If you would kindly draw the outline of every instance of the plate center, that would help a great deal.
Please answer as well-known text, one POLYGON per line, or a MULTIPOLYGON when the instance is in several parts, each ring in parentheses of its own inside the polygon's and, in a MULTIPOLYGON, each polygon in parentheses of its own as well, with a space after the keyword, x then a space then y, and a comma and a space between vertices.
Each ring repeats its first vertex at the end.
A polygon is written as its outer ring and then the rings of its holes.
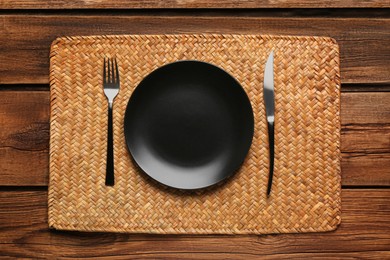
POLYGON ((198 166, 206 164, 219 156, 224 149, 224 145, 227 141, 226 136, 221 134, 231 123, 226 115, 226 105, 217 96, 210 95, 210 90, 205 89, 202 85, 183 86, 182 84, 173 87, 165 88, 171 90, 160 94, 156 104, 155 110, 148 114, 152 116, 148 130, 150 138, 150 144, 158 156, 169 162, 181 166, 188 167, 198 166))

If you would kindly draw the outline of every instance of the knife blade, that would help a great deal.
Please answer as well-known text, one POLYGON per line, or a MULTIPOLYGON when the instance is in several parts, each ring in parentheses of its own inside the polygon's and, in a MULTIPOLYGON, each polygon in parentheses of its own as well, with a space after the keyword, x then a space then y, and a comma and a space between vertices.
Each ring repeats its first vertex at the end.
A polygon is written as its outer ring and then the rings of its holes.
POLYGON ((268 128, 269 150, 269 174, 267 190, 267 197, 270 195, 272 186, 274 167, 274 116, 275 110, 274 87, 274 53, 275 52, 271 51, 267 60, 264 72, 264 82, 263 95, 265 106, 267 121, 268 128))

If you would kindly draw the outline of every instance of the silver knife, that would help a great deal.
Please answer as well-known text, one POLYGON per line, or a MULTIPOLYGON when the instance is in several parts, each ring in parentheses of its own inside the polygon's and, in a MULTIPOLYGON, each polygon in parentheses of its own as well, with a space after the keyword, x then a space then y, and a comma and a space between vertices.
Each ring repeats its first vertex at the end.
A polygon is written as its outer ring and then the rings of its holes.
POLYGON ((274 54, 272 50, 267 60, 264 73, 264 83, 263 96, 265 105, 267 120, 268 127, 269 149, 269 174, 267 190, 267 196, 269 196, 271 191, 272 185, 273 176, 274 168, 274 116, 275 110, 274 87, 274 54))

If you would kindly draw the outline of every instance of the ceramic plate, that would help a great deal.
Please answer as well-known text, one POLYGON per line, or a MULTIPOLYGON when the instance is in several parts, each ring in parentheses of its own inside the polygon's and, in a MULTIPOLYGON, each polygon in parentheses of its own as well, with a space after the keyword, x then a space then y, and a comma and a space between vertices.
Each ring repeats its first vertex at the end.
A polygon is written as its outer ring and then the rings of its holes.
POLYGON ((196 189, 208 187, 221 181, 233 175, 243 162, 249 150, 252 140, 254 129, 254 119, 251 105, 247 95, 238 82, 229 74, 220 68, 208 63, 197 61, 180 61, 163 66, 157 69, 144 78, 134 91, 127 105, 124 123, 124 129, 127 146, 134 160, 145 173, 159 182, 168 186, 181 189, 196 189))

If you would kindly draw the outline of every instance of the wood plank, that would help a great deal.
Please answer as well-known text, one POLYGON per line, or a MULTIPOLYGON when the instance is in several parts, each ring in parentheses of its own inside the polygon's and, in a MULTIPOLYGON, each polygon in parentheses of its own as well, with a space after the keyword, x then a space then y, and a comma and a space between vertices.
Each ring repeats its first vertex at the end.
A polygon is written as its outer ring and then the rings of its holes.
POLYGON ((347 93, 343 93, 341 103, 341 115, 342 133, 341 150, 346 152, 371 153, 386 153, 390 152, 390 92, 378 92, 374 93, 356 92, 351 92, 347 93))
POLYGON ((12 190, 0 192, 0 246, 3 256, 39 258, 37 257, 104 257, 139 258, 190 259, 197 258, 228 259, 243 259, 263 257, 286 259, 308 257, 358 257, 364 255, 370 257, 376 256, 384 258, 389 255, 390 245, 390 189, 367 190, 356 189, 342 191, 342 222, 339 228, 333 232, 253 236, 201 235, 197 236, 183 235, 155 235, 139 234, 91 233, 56 231, 49 231, 47 221, 47 194, 46 190, 36 191, 16 191, 12 190))
POLYGON ((341 151, 350 151, 370 153, 390 153, 390 128, 389 124, 363 125, 354 124, 352 125, 342 125, 341 140, 341 151))
MULTIPOLYGON (((9 90, 0 92, 0 123, 2 127, 0 134, 0 186, 44 186, 48 184, 49 116, 49 91, 23 91, 9 90)), ((342 159, 341 163, 342 167, 343 185, 381 185, 386 186, 390 184, 390 92, 366 92, 360 93, 349 92, 342 93, 341 106, 342 130, 341 141, 342 159)))
POLYGON ((163 1, 155 0, 122 0, 100 1, 94 0, 90 1, 74 0, 76 1, 54 0, 3 0, 0 5, 0 9, 84 9, 88 8, 101 9, 127 9, 164 8, 168 9, 179 8, 261 8, 381 8, 390 7, 390 2, 387 0, 372 0, 368 1, 362 0, 353 0, 349 1, 335 0, 336 1, 328 0, 323 1, 309 0, 294 0, 290 1, 270 0, 247 0, 243 1, 223 0, 167 0, 163 1))
POLYGON ((344 93, 341 102, 341 110, 343 114, 341 120, 342 125, 347 126, 357 124, 363 126, 376 124, 379 126, 387 127, 390 126, 390 96, 389 92, 380 92, 374 93, 360 92, 354 93, 344 93))
POLYGON ((37 151, 29 150, 24 151, 9 147, 0 147, 0 186, 4 185, 7 186, 18 186, 25 185, 40 186, 48 184, 49 170, 49 155, 48 150, 37 151))
POLYGON ((18 150, 29 151, 38 151, 47 150, 49 131, 49 127, 50 99, 48 91, 0 91, 0 125, 2 125, 2 130, 0 133, 0 143, 1 147, 9 147, 18 150))
POLYGON ((16 185, 22 177, 24 183, 39 184, 48 182, 48 164, 49 118, 49 94, 47 91, 43 92, 37 91, 28 92, 8 91, 0 91, 0 123, 1 127, 0 136, 0 178, 6 185, 16 185))
POLYGON ((390 19, 382 18, 335 18, 321 17, 315 18, 259 17, 199 16, 184 15, 180 16, 142 16, 121 14, 116 16, 98 15, 53 15, 1 15, 2 24, 0 28, 1 42, 0 54, 2 61, 0 65, 0 84, 29 83, 48 83, 49 61, 48 57, 51 42, 59 36, 74 35, 130 34, 198 33, 221 33, 295 35, 308 35, 329 36, 335 38, 340 45, 341 61, 341 79, 343 83, 390 83, 390 47, 388 43, 390 39, 390 19))
POLYGON ((341 167, 342 177, 342 184, 346 186, 390 186, 390 153, 366 154, 368 153, 342 153, 341 167))
POLYGON ((341 167, 342 171, 343 185, 353 186, 354 185, 373 185, 386 186, 390 185, 390 92, 385 93, 381 92, 373 93, 352 92, 342 94, 341 109, 341 121, 342 125, 341 140, 341 150, 346 152, 342 154, 341 167))

